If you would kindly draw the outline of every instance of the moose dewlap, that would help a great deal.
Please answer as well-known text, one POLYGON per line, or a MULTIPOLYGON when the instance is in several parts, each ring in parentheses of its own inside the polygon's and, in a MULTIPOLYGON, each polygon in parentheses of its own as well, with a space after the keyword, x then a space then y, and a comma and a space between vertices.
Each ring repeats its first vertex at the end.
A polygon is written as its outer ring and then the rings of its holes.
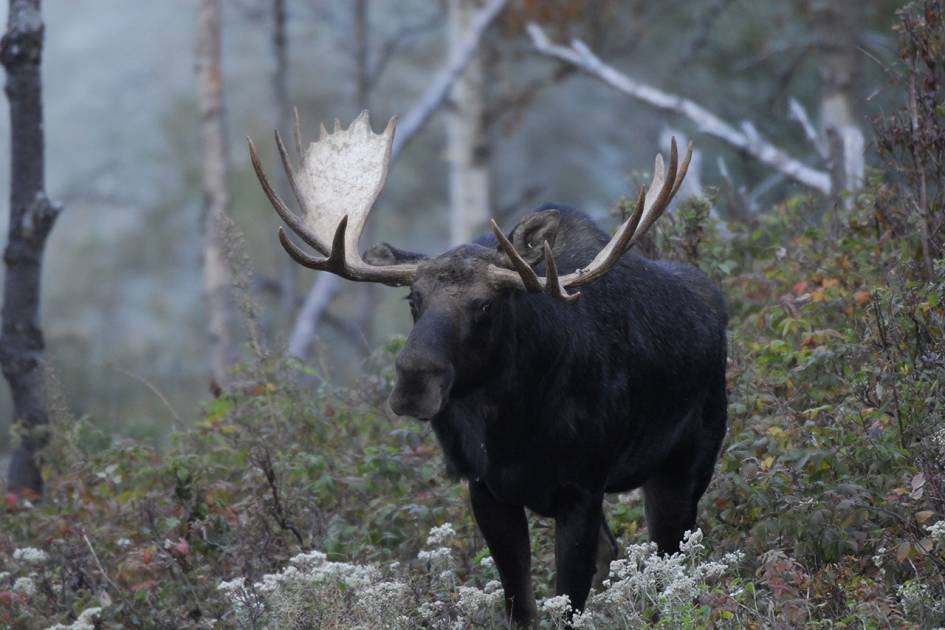
POLYGON ((697 270, 685 264, 645 259, 630 250, 668 206, 684 179, 693 148, 679 162, 674 139, 667 167, 657 155, 652 183, 641 191, 634 211, 611 239, 585 214, 561 204, 546 204, 523 219, 506 235, 493 220, 491 234, 431 258, 381 243, 361 254, 358 243, 368 215, 386 180, 395 128, 393 119, 381 134, 374 134, 365 111, 345 130, 337 121, 331 134, 322 126, 318 141, 304 148, 298 122, 294 128, 298 167, 294 166, 277 131, 276 143, 301 213, 290 211, 271 186, 251 140, 248 147, 260 184, 279 216, 316 255, 307 252, 279 228, 281 245, 301 265, 357 281, 407 286, 414 325, 396 362, 396 380, 388 402, 393 412, 431 421, 451 475, 467 480, 475 518, 500 572, 508 612, 518 624, 529 625, 537 616, 530 575, 530 550, 525 508, 556 519, 556 593, 568 596, 575 610, 582 609, 594 579, 604 578, 615 547, 602 510, 603 494, 643 487, 648 532, 663 553, 677 550, 685 530, 694 529, 697 505, 709 482, 726 429, 726 313, 719 290, 697 270))

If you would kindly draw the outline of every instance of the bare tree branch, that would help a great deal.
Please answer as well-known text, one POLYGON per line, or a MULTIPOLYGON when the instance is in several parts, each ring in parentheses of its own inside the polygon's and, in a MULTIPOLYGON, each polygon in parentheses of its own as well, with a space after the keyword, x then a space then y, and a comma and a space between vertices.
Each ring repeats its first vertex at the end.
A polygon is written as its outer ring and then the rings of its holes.
MULTIPOLYGON (((365 80, 368 87, 373 88, 382 77, 389 63, 393 59, 400 48, 416 37, 438 26, 444 19, 443 11, 439 10, 428 18, 418 23, 403 26, 381 45, 374 61, 373 68, 370 68, 365 80)), ((369 65, 365 63, 365 69, 369 65)))
POLYGON ((814 147, 821 158, 825 160, 829 159, 829 150, 818 133, 808 115, 807 111, 799 101, 792 96, 789 100, 789 117, 800 124, 804 132, 806 137, 814 147))
POLYGON ((700 105, 688 99, 662 91, 631 78, 603 62, 580 40, 574 40, 570 48, 552 44, 539 26, 530 23, 528 30, 535 48, 541 54, 571 63, 590 75, 596 77, 629 96, 659 109, 685 116, 697 125, 701 132, 721 140, 749 154, 768 166, 809 187, 826 194, 831 192, 831 181, 828 173, 809 167, 763 139, 751 123, 742 123, 740 130, 700 105))
POLYGON ((330 273, 320 273, 311 288, 295 320, 288 346, 288 353, 300 357, 305 356, 313 338, 318 320, 331 301, 338 287, 338 277, 330 273))

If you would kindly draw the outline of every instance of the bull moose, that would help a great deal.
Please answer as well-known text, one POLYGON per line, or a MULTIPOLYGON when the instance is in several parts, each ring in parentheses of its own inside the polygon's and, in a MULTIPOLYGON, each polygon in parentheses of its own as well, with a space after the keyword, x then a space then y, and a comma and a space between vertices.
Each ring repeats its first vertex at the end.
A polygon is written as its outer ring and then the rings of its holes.
POLYGON ((294 127, 300 166, 295 168, 277 131, 276 144, 302 214, 290 211, 271 186, 251 140, 248 147, 261 186, 280 217, 319 257, 306 252, 280 228, 277 236, 288 254, 301 265, 352 280, 408 287, 414 326, 396 360, 396 377, 388 403, 393 412, 431 422, 451 475, 467 480, 473 513, 499 570, 508 614, 520 626, 535 622, 536 608, 530 575, 530 547, 525 508, 555 519, 556 593, 568 595, 575 610, 582 610, 597 572, 599 581, 617 550, 603 513, 603 494, 642 488, 648 532, 662 553, 676 551, 685 531, 694 527, 698 502, 710 480, 726 429, 726 309, 720 292, 701 272, 686 264, 648 259, 629 251, 666 208, 686 175, 692 147, 679 165, 675 139, 667 168, 657 155, 652 184, 641 191, 634 210, 611 239, 584 213, 564 206, 547 205, 523 218, 506 236, 492 220, 493 234, 431 258, 380 243, 359 254, 359 238, 369 213, 386 180, 395 122, 376 135, 365 111, 345 130, 337 122, 331 134, 322 125, 319 139, 303 150, 299 124, 294 127))

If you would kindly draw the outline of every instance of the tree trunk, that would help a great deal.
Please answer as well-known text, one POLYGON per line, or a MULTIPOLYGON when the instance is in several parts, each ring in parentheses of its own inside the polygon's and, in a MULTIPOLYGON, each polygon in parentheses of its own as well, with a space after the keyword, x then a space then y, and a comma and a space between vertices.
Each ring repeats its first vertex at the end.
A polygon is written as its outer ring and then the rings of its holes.
MULTIPOLYGON (((482 230, 490 217, 489 188, 489 147, 484 122, 484 74, 481 59, 478 55, 467 64, 464 74, 453 85, 451 97, 451 108, 447 116, 448 150, 450 169, 450 240, 453 245, 468 242, 482 230)), ((475 0, 449 0, 449 59, 454 62, 463 54, 462 45, 478 8, 475 0)))
POLYGON ((859 0, 817 0, 813 7, 814 29, 818 36, 821 79, 820 125, 822 135, 828 139, 827 146, 831 148, 830 157, 835 164, 831 170, 836 180, 842 175, 842 181, 835 181, 834 193, 858 190, 862 185, 864 173, 865 142, 856 105, 859 100, 856 90, 860 74, 860 61, 862 53, 857 49, 864 22, 864 4, 859 0))
POLYGON ((225 250, 225 224, 229 198, 227 178, 227 150, 224 121, 220 39, 220 17, 218 0, 200 0, 198 12, 197 79, 198 101, 201 120, 201 128, 204 200, 201 219, 204 239, 203 276, 207 308, 210 364, 211 372, 211 392, 227 385, 229 380, 227 369, 234 356, 229 313, 229 291, 231 276, 225 250))
MULTIPOLYGON (((271 42, 274 61, 272 80, 273 118, 273 127, 281 129, 289 122, 291 115, 289 103, 288 76, 288 50, 286 32, 286 21, 285 0, 272 0, 272 35, 271 42)), ((299 296, 297 286, 297 265, 289 256, 280 256, 280 268, 279 277, 281 322, 290 323, 295 312, 299 296)), ((287 189, 286 174, 278 175, 278 183, 284 193, 287 189)))
MULTIPOLYGON (((370 31, 368 18, 369 10, 369 0, 354 0, 354 35, 357 109, 362 110, 370 110, 371 75, 369 40, 370 31)), ((374 343, 375 316, 381 296, 378 286, 368 283, 362 283, 358 288, 357 311, 358 309, 357 326, 370 349, 374 343)), ((362 239, 367 247, 375 241, 375 226, 369 223, 365 227, 362 239)))
POLYGON ((41 76, 40 71, 44 31, 39 0, 10 0, 7 32, 0 43, 0 58, 6 71, 6 92, 10 107, 11 148, 10 213, 7 242, 4 257, 6 270, 0 339, 0 365, 11 390, 14 407, 14 419, 19 441, 11 459, 8 476, 8 489, 15 492, 28 490, 40 495, 44 486, 37 454, 45 443, 48 415, 43 356, 44 342, 39 319, 39 307, 42 258, 47 238, 61 208, 47 199, 44 186, 44 143, 41 76))

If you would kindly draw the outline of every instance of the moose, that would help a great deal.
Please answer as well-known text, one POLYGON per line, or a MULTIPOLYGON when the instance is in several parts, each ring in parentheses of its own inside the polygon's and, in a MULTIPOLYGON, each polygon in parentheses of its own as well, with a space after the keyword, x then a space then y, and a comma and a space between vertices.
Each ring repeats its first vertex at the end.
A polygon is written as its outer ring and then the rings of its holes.
POLYGON ((648 533, 661 552, 677 551, 685 531, 694 527, 698 502, 709 484, 726 429, 726 309, 720 290, 695 268, 682 263, 651 260, 630 251, 666 208, 683 182, 692 152, 691 145, 680 165, 674 138, 667 167, 658 154, 651 185, 642 189, 632 212, 611 239, 586 215, 567 206, 547 204, 522 219, 507 236, 492 220, 492 234, 432 258, 380 243, 359 254, 359 236, 386 179, 395 127, 393 118, 381 134, 373 133, 366 110, 346 130, 337 122, 330 134, 322 124, 319 139, 304 149, 297 117, 294 136, 300 164, 296 169, 277 130, 274 138, 301 214, 290 211, 271 185, 251 139, 248 150, 262 189, 285 224, 319 256, 307 252, 279 227, 278 240, 298 264, 356 281, 408 287, 414 325, 396 359, 396 376, 387 404, 395 414, 431 422, 451 476, 467 480, 473 514, 499 571, 508 615, 517 625, 529 627, 538 617, 530 574, 530 547, 525 508, 555 520, 556 593, 568 595, 573 609, 582 611, 594 581, 605 578, 617 549, 603 512, 603 495, 642 488, 648 533))

